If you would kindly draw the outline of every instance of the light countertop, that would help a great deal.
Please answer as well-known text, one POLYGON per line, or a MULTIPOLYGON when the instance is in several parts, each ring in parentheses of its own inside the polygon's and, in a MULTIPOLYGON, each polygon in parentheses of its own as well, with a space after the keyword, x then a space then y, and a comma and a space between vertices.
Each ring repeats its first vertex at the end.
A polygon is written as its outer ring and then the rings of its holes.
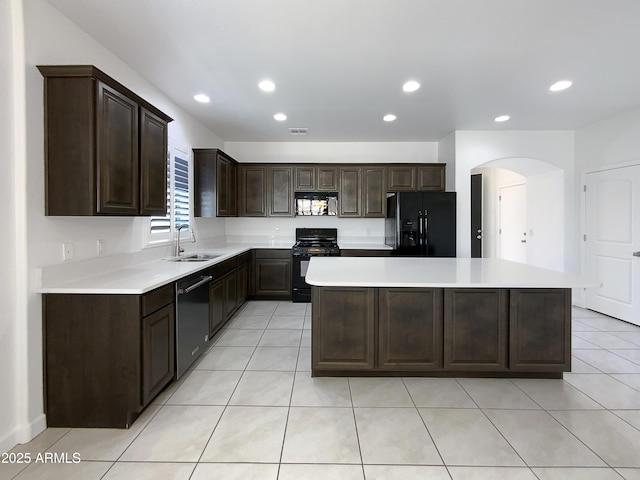
POLYGON ((561 288, 598 287, 597 283, 583 278, 577 275, 554 271, 499 259, 384 257, 312 257, 309 266, 306 277, 307 283, 318 286, 369 287, 391 287, 492 288, 561 288))

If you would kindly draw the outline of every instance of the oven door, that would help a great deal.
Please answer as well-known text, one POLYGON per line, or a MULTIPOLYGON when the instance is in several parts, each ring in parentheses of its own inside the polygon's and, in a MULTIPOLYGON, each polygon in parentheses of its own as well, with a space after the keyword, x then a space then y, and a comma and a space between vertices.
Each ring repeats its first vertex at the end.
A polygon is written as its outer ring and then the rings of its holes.
POLYGON ((292 275, 292 300, 295 302, 311 302, 311 286, 306 283, 305 279, 310 260, 310 256, 293 256, 292 275))

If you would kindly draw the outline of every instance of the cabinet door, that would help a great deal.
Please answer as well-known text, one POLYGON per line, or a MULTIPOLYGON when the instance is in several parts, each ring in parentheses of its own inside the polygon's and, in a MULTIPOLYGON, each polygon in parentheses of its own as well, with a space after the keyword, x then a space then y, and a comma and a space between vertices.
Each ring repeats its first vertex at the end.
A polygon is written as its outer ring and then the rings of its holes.
POLYGON ((416 167, 412 166, 390 166, 388 169, 388 180, 387 191, 412 191, 416 190, 416 167))
POLYGON ((362 216, 372 218, 385 218, 386 208, 386 190, 385 167, 362 167, 363 177, 363 183, 362 187, 363 197, 362 201, 363 209, 362 216))
POLYGON ((338 181, 338 168, 335 166, 325 166, 319 165, 317 169, 317 174, 318 178, 317 183, 317 191, 329 191, 334 192, 339 190, 338 181))
POLYGON ((417 190, 424 191, 445 191, 445 164, 438 165, 422 166, 417 167, 417 190))
POLYGON ((248 297, 249 289, 249 263, 243 263, 238 266, 237 273, 237 280, 238 284, 237 291, 237 305, 239 309, 246 301, 248 297))
POLYGON ((230 161, 228 169, 227 203, 228 207, 228 216, 237 216, 238 212, 238 190, 237 186, 238 182, 238 175, 237 171, 238 169, 236 164, 230 161))
POLYGON ((268 174, 268 216, 293 216, 293 167, 288 165, 274 166, 269 165, 267 170, 268 174))
POLYGON ((139 169, 138 104, 105 84, 98 81, 97 136, 97 172, 99 176, 97 198, 97 213, 104 214, 129 215, 136 215, 139 211, 139 169))
POLYGON ((193 167, 194 177, 193 181, 194 187, 194 217, 207 217, 211 218, 216 216, 216 196, 217 192, 215 180, 216 178, 216 159, 217 155, 215 150, 207 149, 193 149, 193 167))
POLYGON ((316 190, 316 167, 312 165, 307 166, 296 166, 294 172, 294 187, 295 191, 299 191, 308 192, 316 190))
POLYGON ((217 211, 216 213, 218 217, 224 217, 229 216, 229 188, 230 166, 230 161, 219 155, 218 154, 216 166, 217 171, 216 176, 216 187, 217 211))
POLYGON ((503 371, 507 369, 507 331, 508 299, 507 291, 503 289, 452 289, 445 289, 444 300, 444 367, 448 370, 469 371, 473 370, 492 371, 503 371))
POLYGON ((174 330, 175 326, 174 311, 174 304, 172 303, 150 315, 142 318, 142 358, 143 363, 142 370, 143 374, 142 383, 142 406, 146 405, 174 378, 175 349, 174 330))
POLYGON ((555 372, 570 371, 571 363, 571 291, 567 289, 511 289, 510 297, 510 370, 549 371, 555 372))
POLYGON ((312 287, 313 306, 312 319, 312 370, 372 370, 374 366, 374 357, 375 291, 371 288, 352 288, 312 287))
POLYGON ((379 288, 379 358, 378 365, 380 369, 399 370, 426 370, 441 369, 443 360, 443 332, 442 328, 443 318, 442 302, 443 294, 443 289, 395 288, 379 288))
POLYGON ((343 217, 357 217, 361 216, 361 167, 341 167, 339 171, 340 176, 339 205, 339 215, 343 217))
POLYGON ((224 291, 224 305, 225 321, 229 319, 237 309, 237 270, 232 271, 223 277, 224 291))
POLYGON ((210 331, 209 336, 210 340, 218 330, 224 325, 225 321, 224 292, 224 283, 221 279, 211 283, 209 287, 209 329, 210 331))
POLYGON ((267 258, 256 258, 254 261, 254 274, 252 293, 257 296, 262 297, 291 297, 291 259, 267 258))
POLYGON ((167 212, 167 122, 140 106, 140 213, 144 215, 165 216, 167 212))
POLYGON ((266 178, 266 167, 262 165, 241 165, 239 166, 240 180, 239 178, 240 195, 240 216, 266 216, 267 212, 266 199, 266 189, 267 185, 266 178))

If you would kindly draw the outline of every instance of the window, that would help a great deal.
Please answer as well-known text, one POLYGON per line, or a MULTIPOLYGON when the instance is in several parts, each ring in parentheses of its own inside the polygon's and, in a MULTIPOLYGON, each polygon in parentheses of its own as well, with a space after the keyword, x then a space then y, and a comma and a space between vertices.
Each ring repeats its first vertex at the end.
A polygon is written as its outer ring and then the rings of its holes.
MULTIPOLYGON (((190 148, 186 146, 172 146, 170 141, 168 152, 167 171, 167 215, 163 217, 151 217, 145 246, 152 246, 170 243, 173 239, 178 228, 183 225, 190 226, 190 148)), ((181 230, 181 237, 188 238, 191 228, 181 230)))

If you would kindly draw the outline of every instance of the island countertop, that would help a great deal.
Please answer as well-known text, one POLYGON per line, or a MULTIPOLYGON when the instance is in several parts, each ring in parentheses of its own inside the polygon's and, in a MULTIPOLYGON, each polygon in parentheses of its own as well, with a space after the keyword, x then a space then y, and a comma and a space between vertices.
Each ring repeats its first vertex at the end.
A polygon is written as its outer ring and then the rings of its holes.
POLYGON ((579 288, 597 287, 599 283, 574 274, 564 273, 500 259, 411 257, 312 257, 306 276, 307 283, 317 286, 352 287, 388 287, 411 288, 430 287, 453 288, 579 288))

